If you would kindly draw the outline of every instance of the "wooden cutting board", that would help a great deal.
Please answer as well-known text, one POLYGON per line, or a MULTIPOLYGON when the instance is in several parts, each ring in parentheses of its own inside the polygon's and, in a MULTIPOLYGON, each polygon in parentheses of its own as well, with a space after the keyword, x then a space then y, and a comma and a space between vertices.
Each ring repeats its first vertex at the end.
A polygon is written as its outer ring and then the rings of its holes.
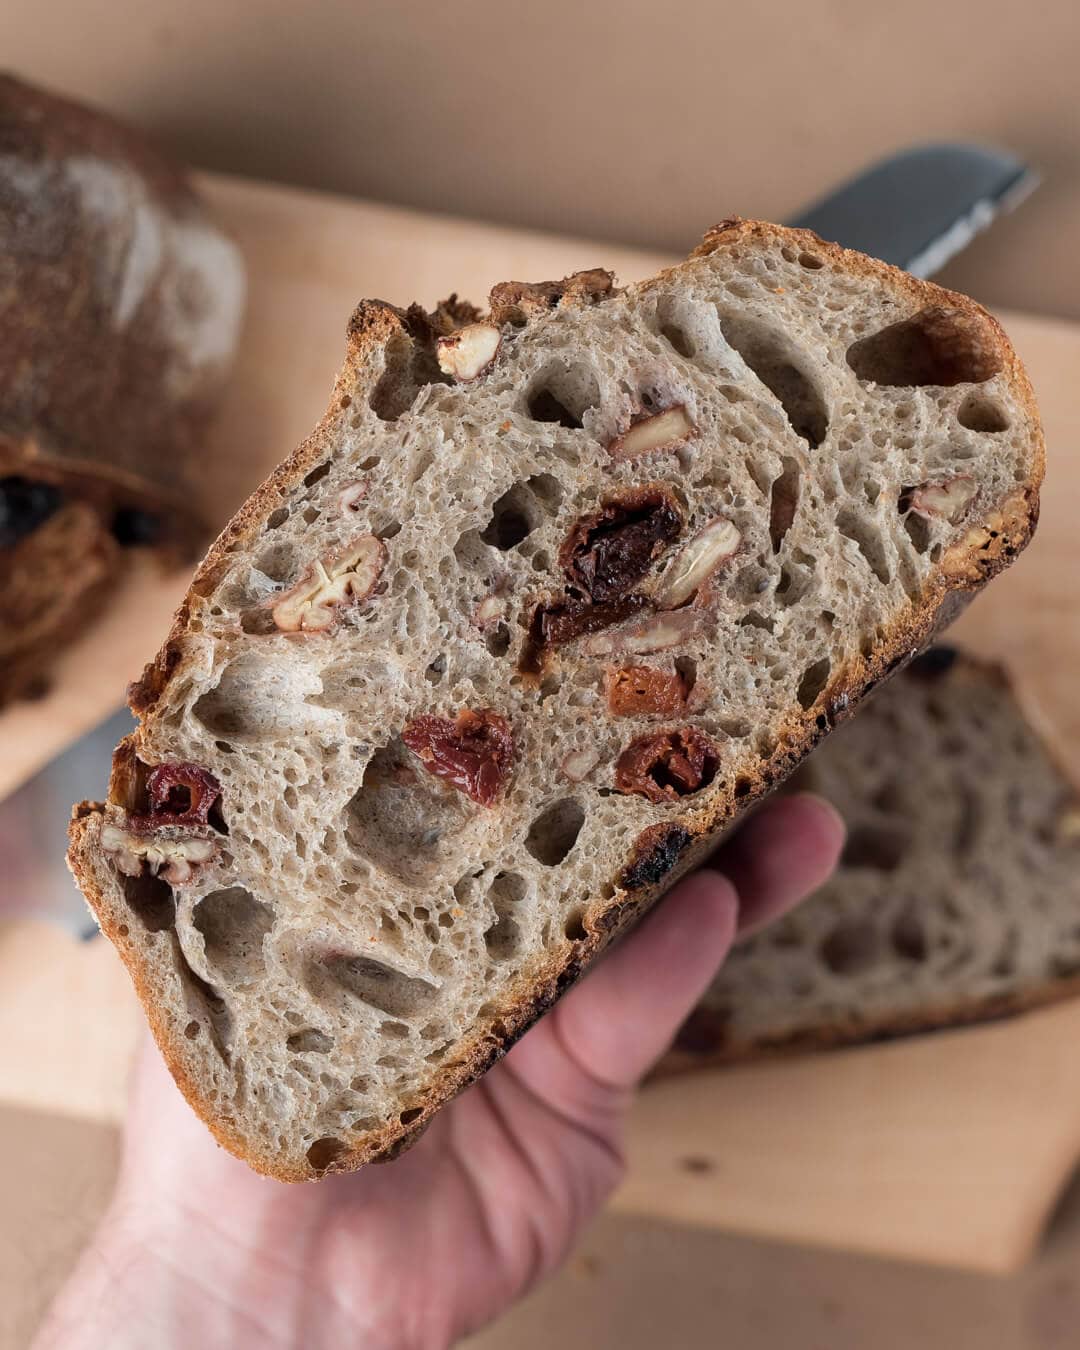
MULTIPOLYGON (((643 1093, 629 1131, 630 1176, 614 1202, 618 1208, 676 1220, 990 1270, 1007 1270, 1025 1260, 1062 1185, 1080 1156, 1080 1002, 1000 1025, 662 1083, 643 1093)), ((207 456, 206 491, 224 516, 320 417, 343 347, 343 329, 352 301, 363 295, 431 303, 453 290, 480 299, 497 279, 548 277, 600 262, 632 280, 666 261, 640 252, 466 223, 264 185, 207 177, 203 186, 246 250, 252 299, 235 383, 207 456)), ((1080 655, 1080 627, 1070 586, 1080 571, 1080 458, 1071 450, 1080 432, 1080 330, 1063 323, 1013 315, 1005 321, 1033 376, 1046 421, 1052 459, 1039 535, 1024 557, 970 609, 954 632, 976 650, 1008 661, 1061 753, 1074 768, 1080 763, 1080 707, 1072 696, 1080 655)), ((118 962, 103 944, 77 945, 58 930, 22 921, 0 927, 0 1100, 105 1120, 120 1118, 124 1069, 139 1017, 118 962)), ((104 622, 62 657, 49 696, 0 714, 0 797, 120 702, 125 683, 154 652, 185 581, 136 569, 104 622)))

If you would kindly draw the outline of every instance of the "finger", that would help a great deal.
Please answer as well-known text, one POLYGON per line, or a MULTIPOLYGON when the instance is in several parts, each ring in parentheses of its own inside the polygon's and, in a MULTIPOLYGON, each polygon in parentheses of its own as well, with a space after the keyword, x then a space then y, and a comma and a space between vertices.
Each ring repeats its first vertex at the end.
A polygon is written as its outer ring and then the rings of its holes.
POLYGON ((824 882, 834 870, 843 846, 846 830, 842 819, 833 807, 821 798, 806 793, 774 800, 747 821, 730 840, 706 863, 706 870, 717 869, 731 881, 739 895, 739 936, 755 931, 778 918, 824 882))
POLYGON ((632 1087, 668 1046, 676 1030, 710 982, 729 949, 735 933, 738 901, 732 884, 714 870, 693 874, 675 887, 663 901, 581 984, 567 994, 551 1015, 554 1031, 563 1049, 588 1077, 619 1090, 632 1087))

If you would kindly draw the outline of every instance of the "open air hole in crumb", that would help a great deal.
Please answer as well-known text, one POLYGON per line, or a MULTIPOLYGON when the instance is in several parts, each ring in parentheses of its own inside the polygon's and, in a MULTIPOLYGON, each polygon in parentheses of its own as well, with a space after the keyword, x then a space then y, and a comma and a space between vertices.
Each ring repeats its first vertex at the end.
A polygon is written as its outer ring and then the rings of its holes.
POLYGON ((491 518, 480 536, 484 543, 501 551, 513 549, 531 533, 539 522, 540 511, 538 502, 526 483, 519 482, 512 485, 493 505, 491 518))
POLYGON ((823 442, 828 430, 829 418, 823 396, 808 360, 787 335, 762 321, 741 313, 721 313, 719 317, 724 337, 751 370, 779 402, 793 430, 814 450, 823 442))
POLYGON ((569 429, 582 429, 584 415, 598 405, 600 397, 599 386, 596 376, 590 368, 582 364, 554 362, 536 377, 527 395, 527 413, 532 420, 544 423, 554 423, 569 429))
POLYGON ((531 855, 546 866, 555 866, 561 863, 572 850, 584 823, 585 813, 580 803, 575 798, 563 798, 549 806, 532 822, 524 845, 531 855))
POLYGON ((901 387, 950 386, 966 383, 984 383, 1002 370, 1003 359, 991 320, 982 314, 944 305, 931 305, 909 318, 893 324, 852 344, 847 353, 847 362, 860 380, 881 385, 901 387))

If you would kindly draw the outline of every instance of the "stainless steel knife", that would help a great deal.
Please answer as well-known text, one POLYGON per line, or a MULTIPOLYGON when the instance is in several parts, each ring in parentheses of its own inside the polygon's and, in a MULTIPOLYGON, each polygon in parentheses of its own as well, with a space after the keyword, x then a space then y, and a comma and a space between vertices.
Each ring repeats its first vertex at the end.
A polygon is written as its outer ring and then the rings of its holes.
MULTIPOLYGON (((947 143, 913 148, 881 161, 828 195, 789 223, 814 230, 822 237, 876 256, 923 277, 931 275, 1001 213, 1023 200, 1038 185, 1038 175, 1011 154, 992 147, 947 143)), ((66 831, 72 803, 103 793, 113 748, 135 725, 127 709, 116 712, 61 753, 0 805, 0 916, 28 913, 58 919, 86 938, 97 932, 65 867, 66 831)))
POLYGON ((1023 201, 1040 182, 1038 174, 1014 156, 997 148, 961 143, 943 143, 912 148, 888 158, 855 176, 789 223, 813 230, 825 239, 867 253, 924 278, 933 275, 999 215, 1023 201))

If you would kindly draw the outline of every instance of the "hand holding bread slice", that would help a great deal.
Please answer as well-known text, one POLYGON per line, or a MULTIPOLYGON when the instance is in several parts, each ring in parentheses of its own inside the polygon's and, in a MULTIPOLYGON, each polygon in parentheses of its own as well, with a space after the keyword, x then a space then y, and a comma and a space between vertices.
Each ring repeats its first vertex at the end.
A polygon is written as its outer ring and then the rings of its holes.
POLYGON ((220 1141, 260 1170, 289 1181, 354 1167, 407 1146, 438 1107, 487 1068, 611 941, 713 846, 718 835, 1025 546, 1035 524, 1044 448, 1029 383, 998 323, 972 302, 801 232, 735 219, 714 228, 687 262, 622 291, 600 270, 552 283, 496 286, 487 316, 453 299, 432 314, 363 301, 350 321, 348 354, 323 423, 236 515, 201 566, 160 655, 132 691, 140 729, 116 751, 108 802, 77 807, 69 859, 83 889, 130 969, 172 1073, 220 1141))

